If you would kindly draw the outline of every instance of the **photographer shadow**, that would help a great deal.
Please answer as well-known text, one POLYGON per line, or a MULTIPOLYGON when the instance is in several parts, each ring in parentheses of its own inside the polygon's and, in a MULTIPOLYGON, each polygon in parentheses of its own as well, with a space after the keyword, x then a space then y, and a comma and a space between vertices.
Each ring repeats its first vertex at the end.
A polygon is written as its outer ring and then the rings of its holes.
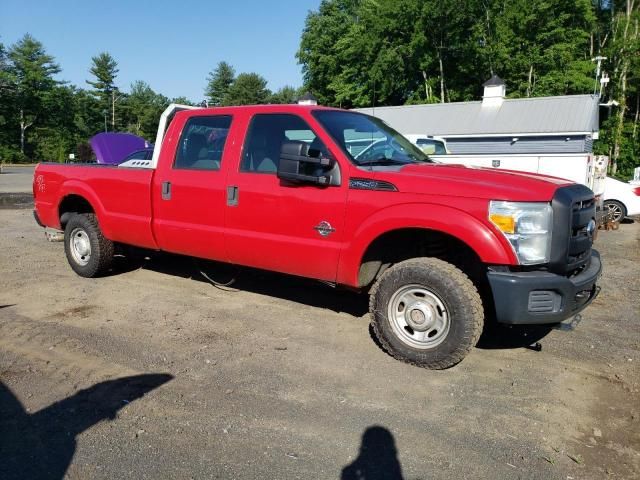
POLYGON ((381 426, 375 425, 367 428, 363 434, 359 454, 357 458, 350 464, 344 467, 341 473, 341 480, 403 480, 401 465, 397 457, 397 451, 394 438, 391 432, 387 429, 381 426))

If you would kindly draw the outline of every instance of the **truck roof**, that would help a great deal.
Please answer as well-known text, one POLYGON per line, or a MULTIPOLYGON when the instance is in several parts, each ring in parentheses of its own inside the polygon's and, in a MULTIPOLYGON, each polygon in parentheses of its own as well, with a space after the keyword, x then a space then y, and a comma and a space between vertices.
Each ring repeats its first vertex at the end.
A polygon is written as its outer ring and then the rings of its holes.
POLYGON ((263 104, 261 105, 252 105, 230 106, 202 108, 191 110, 186 110, 176 113, 176 116, 180 116, 185 115, 189 116, 213 114, 230 113, 241 111, 252 114, 257 113, 298 113, 306 111, 321 110, 329 110, 344 111, 346 110, 331 107, 312 105, 286 104, 263 104))

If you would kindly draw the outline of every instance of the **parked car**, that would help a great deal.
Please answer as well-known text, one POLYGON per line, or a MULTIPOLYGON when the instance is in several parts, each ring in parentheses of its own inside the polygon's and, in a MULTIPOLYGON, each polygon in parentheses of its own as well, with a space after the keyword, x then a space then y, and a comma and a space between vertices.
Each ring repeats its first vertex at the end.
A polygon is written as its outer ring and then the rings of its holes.
POLYGON ((124 163, 130 161, 151 160, 153 155, 154 147, 149 147, 143 149, 137 150, 126 156, 120 163, 124 163))
POLYGON ((98 164, 118 165, 127 160, 132 153, 150 148, 153 150, 152 146, 143 138, 130 133, 116 132, 104 132, 96 135, 88 141, 94 153, 98 164))
POLYGON ((153 159, 143 165, 110 167, 44 163, 37 166, 34 175, 35 215, 40 225, 64 230, 65 254, 72 269, 80 276, 93 277, 109 271, 116 243, 210 259, 311 278, 368 293, 372 327, 383 348, 396 358, 427 368, 447 368, 461 361, 479 340, 486 316, 506 324, 554 324, 575 316, 595 298, 601 269, 600 256, 591 248, 596 227, 594 193, 583 185, 543 175, 438 164, 381 120, 361 113, 324 107, 295 105, 265 105, 182 110, 168 109, 161 118, 153 159), (354 137, 376 139, 385 156, 351 154, 354 137))
POLYGON ((614 179, 610 177, 606 177, 604 191, 604 204, 605 210, 611 214, 613 220, 618 222, 628 216, 640 215, 640 186, 634 185, 614 179))
POLYGON ((418 146, 422 151, 428 155, 445 155, 450 154, 445 139, 441 137, 417 134, 408 134, 404 136, 411 141, 414 145, 418 146))

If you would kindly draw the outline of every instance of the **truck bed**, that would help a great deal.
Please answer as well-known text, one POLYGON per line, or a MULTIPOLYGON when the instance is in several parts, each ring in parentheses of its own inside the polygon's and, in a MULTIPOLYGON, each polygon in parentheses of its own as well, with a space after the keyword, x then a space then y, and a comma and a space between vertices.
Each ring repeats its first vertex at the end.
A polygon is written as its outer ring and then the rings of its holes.
POLYGON ((60 229, 60 216, 58 210, 58 203, 62 197, 64 202, 78 201, 76 195, 85 198, 93 205, 100 220, 100 226, 105 236, 114 241, 125 241, 130 244, 148 248, 157 248, 151 229, 152 208, 151 197, 151 183, 154 171, 149 169, 121 168, 114 166, 94 164, 70 164, 42 163, 36 167, 33 187, 36 206, 41 222, 46 226, 60 229))

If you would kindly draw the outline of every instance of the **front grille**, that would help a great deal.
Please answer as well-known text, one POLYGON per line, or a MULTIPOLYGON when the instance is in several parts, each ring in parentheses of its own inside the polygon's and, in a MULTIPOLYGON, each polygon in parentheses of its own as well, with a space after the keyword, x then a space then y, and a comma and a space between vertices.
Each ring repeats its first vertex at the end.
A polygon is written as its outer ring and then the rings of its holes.
POLYGON ((558 189, 552 201, 554 220, 550 269, 555 272, 570 275, 580 271, 587 266, 591 257, 591 249, 593 241, 593 232, 589 230, 589 223, 595 219, 595 199, 592 191, 583 185, 576 184, 558 189))

